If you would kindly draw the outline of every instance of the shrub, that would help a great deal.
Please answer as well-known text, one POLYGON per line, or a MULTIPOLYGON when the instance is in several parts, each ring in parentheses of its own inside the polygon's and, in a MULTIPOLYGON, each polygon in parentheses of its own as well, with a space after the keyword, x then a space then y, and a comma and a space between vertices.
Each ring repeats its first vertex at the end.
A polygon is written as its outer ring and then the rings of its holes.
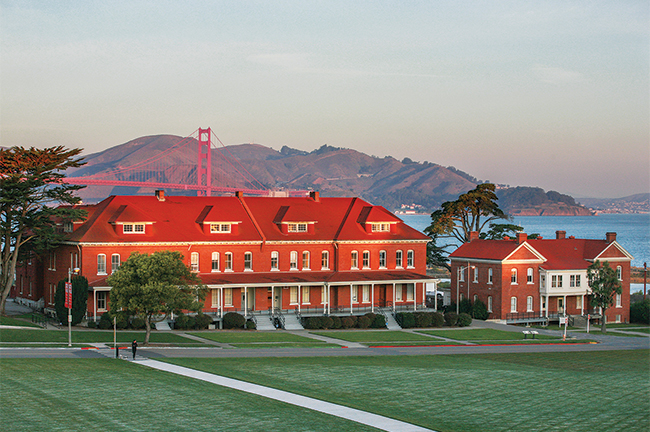
POLYGON ((369 316, 364 315, 364 316, 359 317, 357 321, 357 326, 362 329, 366 329, 370 326, 372 322, 369 316))
POLYGON ((395 315, 395 318, 399 325, 403 328, 413 328, 415 325, 415 318, 412 312, 400 312, 395 315))
POLYGON ((470 300, 468 299, 464 299, 460 301, 459 306, 459 313, 466 313, 470 314, 472 311, 472 304, 470 300))
POLYGON ((444 321, 446 326, 452 327, 456 325, 458 320, 458 316, 459 315, 454 312, 446 312, 444 315, 444 321))
POLYGON ((472 324, 472 319, 470 315, 466 313, 462 313, 458 315, 458 326, 461 327, 466 327, 472 324))
POLYGON ((481 300, 477 300, 472 307, 472 314, 473 318, 477 319, 484 320, 488 319, 489 315, 489 313, 485 304, 481 300))
POLYGON ((254 321, 250 320, 246 321, 246 329, 249 330, 256 330, 256 323, 254 321))
POLYGON ((97 322, 96 322, 92 320, 87 322, 87 327, 91 329, 93 329, 97 328, 97 322))
POLYGON ((334 329, 340 329, 342 325, 341 318, 337 316, 332 316, 331 319, 332 319, 332 323, 331 328, 334 329))
POLYGON ((371 325, 372 328, 385 328, 386 326, 386 319, 384 315, 380 314, 376 314, 371 325))
POLYGON ((320 325, 320 322, 319 317, 307 317, 303 319, 304 322, 303 327, 307 329, 318 329, 320 325))
POLYGON ((333 324, 333 320, 331 317, 327 316, 322 316, 320 322, 320 328, 325 329, 327 329, 332 328, 333 324))
POLYGON ((244 327, 246 321, 245 317, 235 312, 227 312, 223 317, 223 325, 225 329, 229 329, 238 328, 240 329, 244 327))
POLYGON ((352 324, 353 323, 351 327, 356 327, 357 325, 358 318, 359 317, 352 315, 348 317, 352 320, 352 324))
POLYGON ((141 329, 145 328, 145 320, 139 317, 134 317, 131 321, 131 327, 134 329, 141 329))
POLYGON ((341 318, 341 327, 345 329, 348 329, 353 327, 355 323, 351 316, 348 316, 341 318))
POLYGON ((180 330, 184 330, 189 328, 188 325, 188 321, 189 317, 183 314, 179 314, 176 318, 174 324, 174 329, 180 330))
POLYGON ((196 326, 196 320, 195 316, 188 316, 187 319, 187 328, 190 329, 194 329, 196 326))
POLYGON ((435 327, 441 327, 443 326, 445 321, 444 318, 443 314, 439 312, 434 312, 432 315, 432 326, 435 327))
POLYGON ((427 312, 415 312, 414 315, 415 323, 415 327, 422 328, 431 327, 433 319, 432 314, 427 312))
POLYGON ((630 322, 648 324, 650 324, 650 297, 645 298, 647 299, 637 302, 633 303, 630 307, 630 322))
POLYGON ((100 318, 98 325, 99 328, 104 330, 112 328, 113 326, 112 320, 109 313, 104 313, 100 318))
POLYGON ((200 330, 207 329, 209 324, 211 324, 213 320, 211 316, 201 313, 200 313, 195 317, 196 321, 196 328, 200 330))

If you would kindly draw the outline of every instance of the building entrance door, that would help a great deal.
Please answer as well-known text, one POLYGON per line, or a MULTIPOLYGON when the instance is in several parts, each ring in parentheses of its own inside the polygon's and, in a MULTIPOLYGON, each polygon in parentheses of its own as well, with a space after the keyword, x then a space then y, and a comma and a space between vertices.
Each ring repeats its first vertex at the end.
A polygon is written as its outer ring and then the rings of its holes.
POLYGON ((273 296, 274 294, 273 304, 273 308, 276 309, 281 309, 282 303, 281 295, 282 293, 282 287, 274 287, 273 292, 274 290, 273 296))
POLYGON ((564 314, 564 299, 560 297, 559 299, 558 297, 558 304, 557 302, 558 308, 558 313, 560 314, 564 314))

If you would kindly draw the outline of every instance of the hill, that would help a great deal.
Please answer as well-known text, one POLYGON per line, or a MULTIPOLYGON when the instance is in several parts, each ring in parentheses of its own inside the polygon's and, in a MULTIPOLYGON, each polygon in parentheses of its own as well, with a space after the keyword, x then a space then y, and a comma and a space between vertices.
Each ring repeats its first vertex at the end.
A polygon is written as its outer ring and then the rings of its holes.
MULTIPOLYGON (((431 212, 443 202, 456 199, 458 195, 474 188, 480 181, 468 174, 453 167, 446 167, 430 162, 415 162, 407 158, 401 161, 389 156, 381 158, 370 156, 352 149, 341 148, 325 145, 310 152, 295 149, 285 146, 279 151, 259 144, 240 144, 212 150, 213 171, 222 170, 216 163, 221 154, 228 154, 237 159, 248 173, 269 189, 301 190, 318 189, 323 196, 359 196, 391 210, 398 210, 404 205, 422 212, 431 212)), ((142 137, 97 153, 86 155, 87 165, 71 171, 67 175, 80 176, 110 172, 142 162, 161 153, 184 139, 174 135, 156 135, 142 137)), ((589 212, 568 196, 552 192, 545 193, 540 188, 512 188, 499 190, 500 205, 504 210, 518 214, 584 214, 589 212)), ((187 183, 187 172, 196 165, 196 152, 190 148, 187 152, 177 152, 172 155, 174 167, 165 169, 164 176, 170 182, 187 183)), ((152 193, 154 188, 142 188, 99 186, 90 186, 79 193, 86 202, 98 201, 111 194, 129 194, 152 193)), ((190 191, 168 191, 174 194, 194 194, 190 191)))
POLYGON ((593 209, 594 211, 604 213, 650 213, 650 193, 642 193, 619 198, 609 198, 605 199, 591 198, 580 198, 579 202, 584 205, 593 209))

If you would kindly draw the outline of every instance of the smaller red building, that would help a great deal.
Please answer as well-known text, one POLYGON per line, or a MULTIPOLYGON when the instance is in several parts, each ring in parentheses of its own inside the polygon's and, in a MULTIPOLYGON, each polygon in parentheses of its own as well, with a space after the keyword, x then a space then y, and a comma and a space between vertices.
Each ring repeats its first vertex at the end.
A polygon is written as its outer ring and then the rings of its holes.
POLYGON ((471 233, 469 242, 464 244, 451 254, 451 295, 453 303, 468 298, 472 301, 479 299, 486 304, 491 319, 504 320, 510 323, 547 322, 562 316, 600 318, 601 311, 590 307, 587 268, 595 261, 607 262, 616 270, 622 285, 622 294, 617 295, 613 305, 606 312, 607 322, 628 322, 630 301, 630 263, 633 257, 616 242, 616 233, 607 233, 605 240, 566 238, 566 231, 557 231, 555 239, 528 239, 526 233, 519 233, 516 239, 492 240, 481 240, 475 232, 471 233))

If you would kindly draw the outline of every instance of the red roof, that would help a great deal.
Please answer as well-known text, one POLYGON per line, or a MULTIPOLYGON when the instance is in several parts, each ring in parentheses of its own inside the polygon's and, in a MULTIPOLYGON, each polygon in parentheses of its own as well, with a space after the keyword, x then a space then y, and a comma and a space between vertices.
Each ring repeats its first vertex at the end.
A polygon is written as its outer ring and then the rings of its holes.
MULTIPOLYGON (((630 258, 628 253, 616 243, 609 243, 605 240, 567 238, 563 239, 528 239, 520 245, 526 244, 544 258, 541 267, 547 269, 562 270, 560 269, 572 270, 585 269, 609 247, 614 247, 617 251, 615 255, 621 258, 630 258)), ((504 261, 520 246, 516 239, 508 240, 474 240, 461 246, 449 256, 453 259, 482 259, 504 261)))
POLYGON ((89 208, 89 218, 68 238, 72 241, 85 242, 178 242, 261 241, 287 240, 308 241, 382 240, 428 240, 427 236, 405 224, 382 207, 374 206, 359 198, 321 198, 317 201, 307 197, 296 198, 274 197, 207 197, 167 196, 162 201, 154 196, 112 196, 89 208), (385 215, 385 221, 395 221, 394 229, 390 232, 367 233, 359 218, 363 208, 372 208, 371 214, 385 215), (282 233, 279 221, 314 222, 314 230, 309 232, 282 233), (146 227, 146 234, 122 234, 121 226, 115 227, 115 222, 152 223, 146 227), (230 233, 212 233, 202 225, 211 222, 229 222, 237 224, 237 229, 230 233))

